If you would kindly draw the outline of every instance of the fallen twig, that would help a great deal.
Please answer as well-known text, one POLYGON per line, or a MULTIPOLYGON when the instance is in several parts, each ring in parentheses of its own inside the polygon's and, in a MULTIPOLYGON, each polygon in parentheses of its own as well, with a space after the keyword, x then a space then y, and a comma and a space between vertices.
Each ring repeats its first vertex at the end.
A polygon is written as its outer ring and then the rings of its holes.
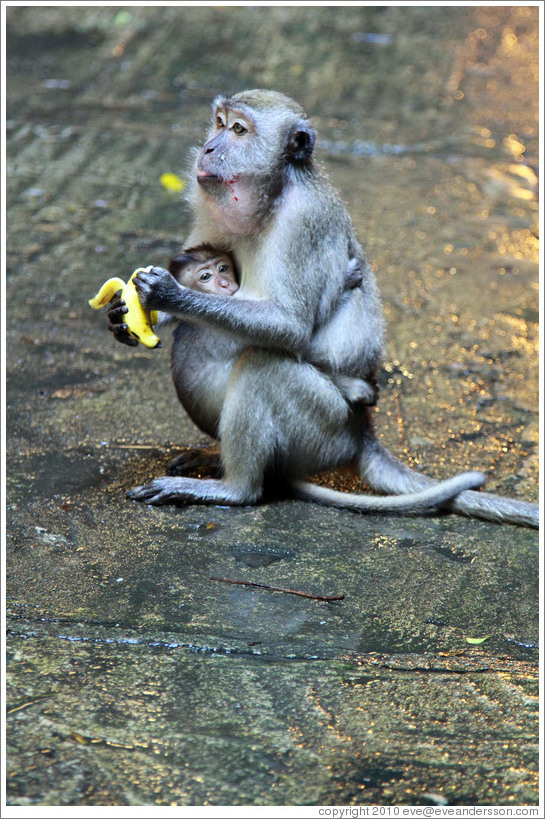
POLYGON ((44 696, 31 700, 25 702, 8 709, 5 714, 8 715, 16 712, 30 707, 34 705, 42 702, 50 698, 53 695, 49 694, 44 696))
POLYGON ((339 601, 344 599, 345 595, 337 595, 333 596, 325 595, 319 595, 290 589, 267 584, 248 581, 243 581, 213 576, 209 576, 211 580, 237 585, 249 586, 274 591, 282 592, 296 595, 312 599, 328 602, 339 601))
POLYGON ((102 442, 101 445, 110 448, 133 450, 165 450, 169 448, 163 445, 159 444, 131 444, 108 442, 102 442))

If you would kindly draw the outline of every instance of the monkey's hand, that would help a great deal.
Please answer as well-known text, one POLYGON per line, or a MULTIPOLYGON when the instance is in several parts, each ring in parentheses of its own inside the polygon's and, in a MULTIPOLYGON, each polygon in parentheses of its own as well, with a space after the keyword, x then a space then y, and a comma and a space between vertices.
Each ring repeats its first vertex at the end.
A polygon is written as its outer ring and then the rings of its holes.
POLYGON ((152 267, 138 271, 133 281, 142 305, 149 309, 169 311, 175 303, 179 302, 186 288, 181 286, 170 272, 160 267, 152 267))
POLYGON ((108 317, 108 330, 112 332, 116 340, 128 346, 138 346, 138 341, 130 335, 127 325, 124 320, 124 316, 128 311, 125 301, 122 299, 114 297, 110 303, 107 315, 108 317))
POLYGON ((137 342, 142 342, 145 346, 152 348, 160 346, 160 339, 153 331, 152 327, 157 321, 158 317, 156 313, 152 314, 141 302, 134 284, 134 278, 141 269, 139 268, 133 274, 127 283, 116 277, 110 278, 104 283, 95 297, 89 300, 89 305, 94 309, 100 309, 116 298, 116 294, 120 292, 120 298, 116 301, 110 328, 114 332, 121 333, 121 342, 126 331, 137 342))

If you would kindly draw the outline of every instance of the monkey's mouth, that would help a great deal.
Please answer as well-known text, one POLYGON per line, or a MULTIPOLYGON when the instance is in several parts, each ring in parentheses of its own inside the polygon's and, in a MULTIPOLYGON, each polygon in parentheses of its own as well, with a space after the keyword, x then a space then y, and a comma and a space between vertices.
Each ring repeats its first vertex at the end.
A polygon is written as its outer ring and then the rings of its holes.
POLYGON ((196 174, 198 183, 203 184, 218 182, 223 182, 223 179, 219 175, 206 171, 198 169, 196 174))
POLYGON ((227 185, 232 185, 238 181, 238 177, 232 176, 227 177, 226 174, 216 173, 202 169, 197 169, 196 175, 198 183, 214 183, 214 182, 227 185))

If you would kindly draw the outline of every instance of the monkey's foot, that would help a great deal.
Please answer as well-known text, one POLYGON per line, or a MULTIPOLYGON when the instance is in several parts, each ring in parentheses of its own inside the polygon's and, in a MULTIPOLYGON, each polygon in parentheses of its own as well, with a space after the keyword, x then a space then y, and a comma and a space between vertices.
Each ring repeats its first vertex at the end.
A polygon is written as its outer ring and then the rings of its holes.
POLYGON ((371 376, 368 380, 342 375, 344 374, 336 374, 332 379, 349 403, 358 403, 370 406, 375 406, 378 400, 379 394, 379 389, 375 378, 371 376))
POLYGON ((170 462, 167 467, 167 475, 172 476, 181 476, 201 478, 204 477, 219 478, 222 473, 219 450, 213 447, 201 448, 191 447, 179 455, 170 462))
POLYGON ((376 406, 379 398, 379 387, 376 385, 367 384, 364 382, 356 382, 356 384, 352 390, 347 392, 346 396, 349 403, 359 403, 368 406, 376 406))
POLYGON ((178 505, 203 504, 236 506, 253 504, 257 500, 257 496, 232 487, 220 480, 209 479, 205 480, 179 477, 163 477, 155 479, 146 485, 135 487, 127 493, 129 498, 153 505, 178 505))

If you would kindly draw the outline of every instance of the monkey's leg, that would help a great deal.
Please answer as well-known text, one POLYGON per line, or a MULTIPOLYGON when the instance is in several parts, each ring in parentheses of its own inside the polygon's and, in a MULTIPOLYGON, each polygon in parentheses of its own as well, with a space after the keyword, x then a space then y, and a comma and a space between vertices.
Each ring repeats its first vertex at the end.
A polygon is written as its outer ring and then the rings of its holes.
POLYGON ((238 363, 234 374, 227 380, 219 424, 219 436, 221 440, 221 461, 225 477, 221 479, 201 479, 169 476, 156 479, 147 484, 128 491, 129 498, 155 505, 173 504, 178 505, 194 504, 247 505, 257 502, 262 495, 265 470, 275 443, 267 433, 268 425, 262 421, 264 406, 263 399, 252 385, 260 376, 248 361, 244 364, 238 363))
MULTIPOLYGON (((405 494, 428 488, 438 483, 435 479, 410 469, 384 448, 370 433, 364 444, 360 459, 360 472, 362 479, 367 481, 374 490, 390 494, 405 494)), ((501 523, 510 523, 535 528, 539 528, 539 505, 524 501, 506 498, 490 493, 465 490, 443 506, 444 508, 456 513, 501 523)))
POLYGON ((259 463, 261 482, 264 465, 281 476, 296 494, 309 499, 366 512, 397 512, 407 514, 419 513, 435 508, 450 500, 463 490, 479 487, 484 483, 484 475, 475 472, 465 473, 431 486, 422 491, 385 497, 339 493, 298 480, 303 475, 311 474, 353 460, 361 447, 361 439, 366 430, 367 414, 354 412, 330 378, 310 365, 260 350, 245 353, 244 359, 251 361, 253 368, 240 366, 248 362, 240 361, 235 372, 241 385, 247 371, 248 379, 244 392, 247 407, 252 410, 244 412, 239 404, 227 400, 220 425, 223 461, 227 480, 236 474, 247 479, 253 468, 259 463), (230 435, 231 429, 244 433, 242 439, 230 435), (243 441, 252 442, 247 452, 243 441))
POLYGON ((131 499, 145 502, 154 505, 167 505, 209 504, 233 506, 254 504, 262 497, 263 481, 267 457, 259 457, 260 449, 263 450, 265 441, 241 441, 238 448, 237 464, 225 470, 225 476, 221 479, 201 479, 188 477, 168 476, 155 479, 146 485, 135 487, 127 493, 131 499), (244 451, 246 457, 241 456, 244 451))
POLYGON ((357 434, 347 430, 348 406, 328 377, 319 373, 311 366, 267 351, 247 349, 234 368, 226 390, 219 426, 224 477, 220 480, 200 480, 183 477, 163 477, 128 492, 130 498, 155 505, 170 504, 182 505, 194 503, 225 505, 249 505, 257 502, 262 498, 264 478, 267 471, 278 469, 289 475, 307 474, 350 460, 357 454, 357 434))
POLYGON ((220 422, 221 454, 227 480, 239 481, 243 479, 253 485, 262 484, 264 473, 286 481, 354 460, 357 455, 359 443, 359 428, 350 424, 352 413, 346 401, 329 377, 311 365, 261 348, 245 350, 233 371, 232 378, 236 385, 236 390, 228 390, 220 422))

